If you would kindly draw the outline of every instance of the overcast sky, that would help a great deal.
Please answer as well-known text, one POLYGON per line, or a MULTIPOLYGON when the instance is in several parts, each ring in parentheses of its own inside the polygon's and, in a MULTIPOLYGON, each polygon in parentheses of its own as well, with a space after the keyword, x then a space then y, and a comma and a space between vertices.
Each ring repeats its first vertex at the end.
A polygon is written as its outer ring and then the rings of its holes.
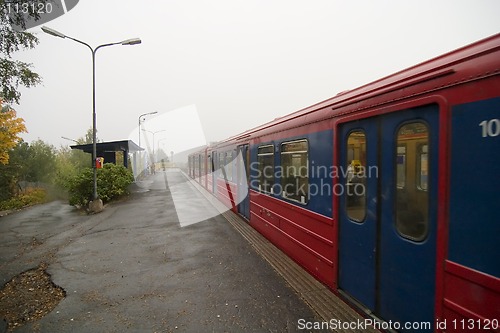
MULTIPOLYGON (((216 141, 331 97, 341 91, 352 89, 446 52, 500 32, 500 0, 401 1, 269 0, 222 0, 114 1, 81 0, 72 11, 44 25, 94 46, 135 37, 142 38, 142 44, 133 46, 116 46, 100 49, 96 56, 96 105, 98 138, 107 141, 131 138, 137 143, 137 125, 139 114, 156 111, 160 114, 177 109, 197 110, 206 141, 216 141)), ((92 76, 91 53, 87 48, 71 40, 59 38, 43 33, 39 27, 29 29, 39 37, 40 43, 35 49, 16 53, 15 58, 32 63, 35 69, 43 78, 43 84, 23 91, 20 105, 12 105, 25 120, 29 133, 22 136, 27 141, 41 139, 57 147, 73 143, 60 137, 79 138, 92 126, 92 76)), ((153 117, 148 117, 150 131, 163 130, 161 120, 152 127, 153 117)), ((163 135, 157 132, 156 141, 163 135)))

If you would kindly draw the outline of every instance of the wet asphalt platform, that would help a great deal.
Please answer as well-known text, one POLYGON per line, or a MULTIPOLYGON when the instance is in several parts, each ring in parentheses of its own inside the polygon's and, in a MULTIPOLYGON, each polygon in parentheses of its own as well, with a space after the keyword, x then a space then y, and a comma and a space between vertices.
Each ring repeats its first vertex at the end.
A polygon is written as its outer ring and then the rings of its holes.
MULTIPOLYGON (((103 212, 93 215, 83 214, 64 202, 54 202, 29 208, 0 218, 0 284, 4 284, 17 274, 46 262, 54 283, 66 290, 66 296, 53 311, 41 319, 17 328, 13 332, 294 332, 322 332, 326 330, 307 330, 298 323, 323 321, 333 315, 351 320, 360 316, 343 305, 317 282, 283 257, 247 224, 230 212, 220 213, 195 184, 177 169, 166 170, 134 185, 132 194, 125 200, 108 205, 103 212), (283 277, 283 267, 285 272, 298 271, 298 275, 287 282, 283 277), (258 249, 258 243, 264 244, 264 248, 258 249), (300 285, 305 286, 305 292, 300 291, 300 285), (331 314, 332 309, 341 313, 331 314)), ((5 330, 4 322, 0 327, 0 333, 5 330)))

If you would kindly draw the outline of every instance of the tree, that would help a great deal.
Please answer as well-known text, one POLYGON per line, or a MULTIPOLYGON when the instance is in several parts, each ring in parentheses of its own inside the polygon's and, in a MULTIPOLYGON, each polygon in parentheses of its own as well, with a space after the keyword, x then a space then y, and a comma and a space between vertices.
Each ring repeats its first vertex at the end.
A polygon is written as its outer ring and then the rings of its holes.
MULTIPOLYGON (((0 94, 7 103, 15 103, 19 104, 21 94, 18 90, 19 84, 28 87, 35 86, 41 82, 41 77, 36 73, 31 70, 32 64, 19 61, 13 60, 11 54, 22 49, 33 49, 39 42, 38 38, 31 33, 24 31, 17 31, 12 27, 15 25, 25 28, 26 26, 25 21, 27 18, 37 20, 41 17, 36 11, 25 15, 12 13, 12 8, 7 6, 6 0, 0 0, 0 53, 2 56, 0 58, 0 94)), ((41 1, 45 4, 45 0, 39 0, 35 1, 27 0, 23 3, 33 4, 34 7, 36 3, 41 1)))
MULTIPOLYGON (((124 195, 128 194, 128 187, 134 180, 132 171, 128 170, 122 165, 117 165, 110 163, 106 163, 102 169, 97 169, 98 194, 101 199, 106 202, 124 195)), ((92 168, 88 167, 67 182, 67 188, 70 196, 69 201, 71 205, 86 206, 92 200, 93 194, 93 173, 92 168)))
MULTIPOLYGON (((78 143, 81 144, 89 144, 93 143, 93 129, 91 128, 89 128, 86 133, 84 137, 77 139, 78 143)), ((97 137, 96 138, 96 142, 98 142, 99 141, 97 137)), ((97 129, 96 131, 96 136, 97 134, 97 129)))
POLYGON ((4 184, 0 188, 5 187, 11 194, 15 194, 20 182, 41 183, 52 183, 56 174, 56 149, 51 145, 46 143, 41 140, 37 140, 29 144, 23 141, 19 142, 9 153, 9 163, 5 165, 0 165, 0 173, 6 178, 0 184, 4 184))
POLYGON ((8 164, 9 160, 9 151, 17 145, 17 143, 21 141, 19 134, 23 132, 27 132, 24 122, 23 118, 17 118, 16 112, 8 106, 2 107, 2 101, 0 98, 0 164, 8 164))
MULTIPOLYGON (((62 188, 69 189, 70 182, 86 169, 91 168, 92 165, 91 160, 91 155, 80 150, 72 149, 68 147, 61 147, 58 151, 56 158, 56 171, 55 184, 62 188)), ((76 141, 77 144, 88 144, 92 143, 92 128, 90 128, 83 137, 78 138, 76 141)))
POLYGON ((26 176, 26 180, 30 182, 41 182, 52 183, 56 170, 56 151, 55 147, 40 140, 32 141, 29 147, 29 157, 27 161, 28 169, 26 176))
POLYGON ((0 163, 0 201, 9 199, 18 193, 20 189, 19 185, 20 181, 26 180, 26 175, 29 171, 27 162, 30 156, 29 144, 21 140, 14 148, 9 151, 9 163, 4 165, 0 163))

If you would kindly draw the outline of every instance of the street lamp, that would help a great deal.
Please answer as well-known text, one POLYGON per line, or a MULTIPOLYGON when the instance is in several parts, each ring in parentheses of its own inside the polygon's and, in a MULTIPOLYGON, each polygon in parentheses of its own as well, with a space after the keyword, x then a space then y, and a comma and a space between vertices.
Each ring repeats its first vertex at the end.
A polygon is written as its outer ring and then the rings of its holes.
POLYGON ((78 144, 79 142, 76 140, 62 136, 60 137, 66 140, 72 141, 78 144))
POLYGON ((139 148, 141 145, 141 132, 140 134, 141 126, 141 117, 148 115, 156 114, 159 112, 155 111, 154 112, 144 113, 146 114, 141 114, 138 119, 139 131, 139 148))
MULTIPOLYGON (((158 140, 157 151, 161 150, 160 149, 160 142, 161 142, 168 139, 169 138, 162 138, 158 140)), ((168 155, 166 153, 166 155, 168 159, 168 155)))
POLYGON ((153 136, 153 150, 152 154, 153 158, 152 157, 153 164, 155 161, 155 134, 157 133, 167 131, 165 130, 161 130, 153 132, 148 130, 142 129, 142 131, 151 133, 153 136))
POLYGON ((159 143, 162 141, 169 139, 167 138, 162 138, 158 140, 158 146, 159 148, 159 143))
POLYGON ((57 37, 70 39, 76 42, 84 45, 88 47, 92 54, 93 76, 92 88, 93 92, 93 124, 92 128, 93 134, 93 148, 92 152, 93 178, 93 202, 99 200, 99 204, 93 205, 94 209, 90 208, 96 212, 102 210, 102 201, 98 198, 97 189, 97 180, 96 157, 96 122, 95 99, 95 55, 98 49, 109 46, 118 45, 133 45, 140 44, 141 40, 138 38, 127 39, 120 42, 111 43, 103 44, 98 46, 94 49, 88 44, 84 42, 79 40, 63 34, 53 29, 44 26, 40 29, 46 33, 57 37))

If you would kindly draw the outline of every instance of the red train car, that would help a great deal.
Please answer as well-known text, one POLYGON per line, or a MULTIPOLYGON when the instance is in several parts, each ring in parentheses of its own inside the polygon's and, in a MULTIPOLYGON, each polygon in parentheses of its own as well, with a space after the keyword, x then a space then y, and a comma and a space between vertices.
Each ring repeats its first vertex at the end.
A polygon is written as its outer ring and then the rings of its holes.
POLYGON ((356 308, 389 323, 398 331, 434 331, 451 332, 500 331, 500 226, 496 208, 500 201, 500 35, 495 35, 296 112, 209 147, 189 157, 190 175, 313 275, 356 308))

